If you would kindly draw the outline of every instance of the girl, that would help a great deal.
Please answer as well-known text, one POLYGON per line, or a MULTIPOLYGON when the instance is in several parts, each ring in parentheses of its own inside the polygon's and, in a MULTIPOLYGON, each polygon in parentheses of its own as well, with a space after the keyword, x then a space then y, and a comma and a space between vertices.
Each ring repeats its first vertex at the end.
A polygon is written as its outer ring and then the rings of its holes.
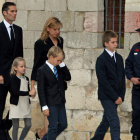
POLYGON ((30 102, 29 95, 33 97, 35 96, 35 92, 31 91, 30 92, 29 85, 29 81, 28 77, 24 76, 25 70, 26 68, 25 61, 22 57, 18 57, 14 59, 11 70, 10 75, 11 75, 10 84, 10 91, 11 95, 10 100, 10 108, 9 119, 12 119, 13 127, 12 136, 13 140, 17 140, 18 138, 18 137, 19 119, 23 118, 24 120, 25 126, 23 130, 19 139, 20 140, 24 140, 24 139, 29 131, 29 130, 31 126, 31 115, 30 102))
MULTIPOLYGON (((52 46, 59 46, 62 50, 63 48, 63 39, 64 38, 60 37, 60 28, 62 27, 62 23, 61 22, 58 18, 54 17, 52 17, 48 19, 45 24, 43 30, 39 39, 35 43, 34 54, 34 63, 31 78, 31 90, 34 91, 35 91, 34 83, 35 83, 37 75, 37 72, 38 68, 42 66, 48 59, 47 57, 48 51, 52 46)), ((36 134, 36 138, 42 138, 47 131, 48 121, 46 116, 44 116, 44 123, 45 125, 43 129, 37 133, 36 134)), ((67 86, 65 82, 65 88, 67 86)))

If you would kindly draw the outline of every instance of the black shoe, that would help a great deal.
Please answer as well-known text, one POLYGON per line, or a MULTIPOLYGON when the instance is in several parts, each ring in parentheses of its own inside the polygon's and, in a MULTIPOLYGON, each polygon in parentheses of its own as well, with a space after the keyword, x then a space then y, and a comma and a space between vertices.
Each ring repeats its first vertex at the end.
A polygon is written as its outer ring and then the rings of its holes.
POLYGON ((136 135, 133 135, 132 138, 132 140, 140 140, 140 137, 136 135))
POLYGON ((36 140, 39 139, 40 139, 40 138, 37 132, 35 134, 36 140))
POLYGON ((8 132, 8 130, 5 130, 5 135, 7 140, 12 140, 8 132))

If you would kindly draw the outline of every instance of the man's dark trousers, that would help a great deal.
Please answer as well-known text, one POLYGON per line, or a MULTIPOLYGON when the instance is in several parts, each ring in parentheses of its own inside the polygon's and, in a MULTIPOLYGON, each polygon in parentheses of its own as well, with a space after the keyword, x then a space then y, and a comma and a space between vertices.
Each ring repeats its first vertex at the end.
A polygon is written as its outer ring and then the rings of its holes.
POLYGON ((52 106, 49 106, 49 113, 50 113, 48 117, 49 124, 48 129, 48 133, 41 139, 44 140, 56 140, 57 136, 63 131, 67 128, 67 119, 66 114, 65 103, 63 103, 61 102, 60 104, 52 106))
POLYGON ((135 136, 136 135, 140 136, 140 89, 135 89, 137 88, 133 87, 132 92, 132 110, 133 108, 132 115, 132 123, 131 134, 132 132, 135 136))
POLYGON ((117 106, 114 101, 108 100, 101 100, 101 103, 104 109, 104 114, 101 122, 97 129, 93 138, 90 139, 93 140, 103 140, 106 132, 107 132, 107 131, 110 126, 111 140, 120 140, 120 124, 117 112, 117 106))

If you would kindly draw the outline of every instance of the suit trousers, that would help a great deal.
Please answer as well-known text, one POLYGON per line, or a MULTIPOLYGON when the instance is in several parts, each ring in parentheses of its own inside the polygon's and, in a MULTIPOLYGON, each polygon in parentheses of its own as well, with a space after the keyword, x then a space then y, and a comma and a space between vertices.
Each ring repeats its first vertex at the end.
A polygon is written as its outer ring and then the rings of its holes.
POLYGON ((5 105, 7 94, 9 90, 9 85, 5 86, 4 84, 0 84, 0 125, 2 123, 3 113, 5 106, 5 105))
POLYGON ((114 101, 110 100, 101 100, 101 103, 104 109, 104 114, 101 122, 97 129, 93 138, 90 139, 93 140, 103 140, 106 132, 107 132, 107 131, 110 126, 111 140, 120 140, 120 124, 117 112, 117 106, 114 101))
POLYGON ((140 136, 140 89, 137 89, 133 87, 132 92, 132 123, 131 134, 132 132, 135 136, 136 135, 140 136))
POLYGON ((65 103, 61 102, 62 103, 52 106, 47 107, 49 108, 49 113, 50 113, 48 117, 49 124, 48 129, 48 133, 44 135, 44 137, 40 140, 56 140, 57 136, 63 131, 67 128, 67 119, 66 114, 65 103))

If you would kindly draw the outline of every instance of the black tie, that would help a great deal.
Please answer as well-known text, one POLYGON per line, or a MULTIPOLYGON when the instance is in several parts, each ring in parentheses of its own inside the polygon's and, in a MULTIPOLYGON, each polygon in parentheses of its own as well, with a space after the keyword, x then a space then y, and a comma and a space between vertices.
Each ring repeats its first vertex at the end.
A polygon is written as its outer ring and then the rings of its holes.
POLYGON ((13 51, 15 45, 15 41, 14 34, 12 26, 10 26, 11 30, 10 34, 11 36, 11 45, 13 51))
POLYGON ((115 61, 114 54, 112 57, 113 62, 116 63, 115 61))

